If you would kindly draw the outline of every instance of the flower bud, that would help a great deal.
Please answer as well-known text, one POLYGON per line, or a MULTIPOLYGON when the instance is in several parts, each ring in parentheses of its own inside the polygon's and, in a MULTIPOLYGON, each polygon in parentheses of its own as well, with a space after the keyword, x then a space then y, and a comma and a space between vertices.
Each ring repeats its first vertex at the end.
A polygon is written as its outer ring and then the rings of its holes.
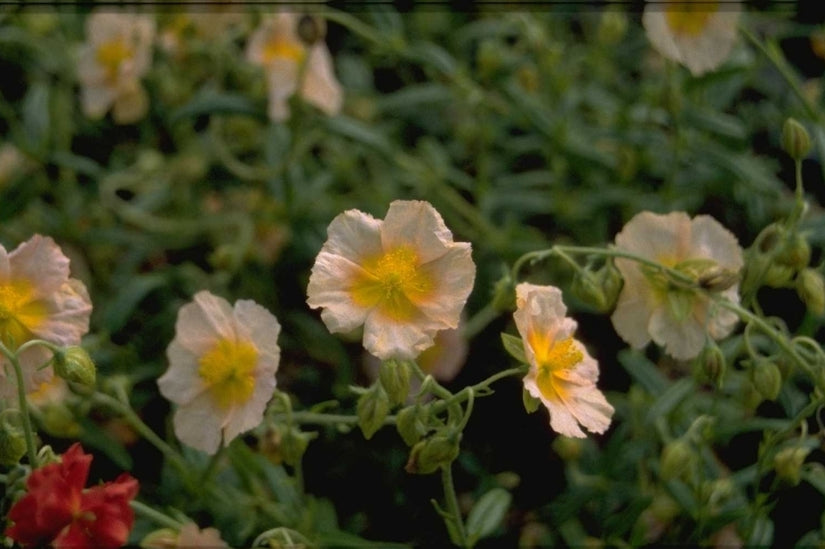
POLYGON ((779 369, 775 363, 767 360, 761 360, 756 363, 752 369, 753 383, 757 391, 767 400, 774 400, 778 397, 782 384, 782 378, 779 369))
POLYGON ((809 448, 794 446, 785 448, 778 452, 774 457, 773 462, 774 468, 779 478, 792 486, 798 485, 801 479, 800 476, 801 468, 810 450, 809 448))
POLYGON ((169 528, 163 528, 161 529, 152 531, 143 538, 139 543, 139 547, 146 549, 176 549, 178 542, 179 534, 176 530, 169 528))
POLYGON ((699 363, 702 373, 706 379, 718 387, 722 386, 724 376, 726 368, 726 360, 721 350, 718 345, 711 341, 705 347, 699 357, 699 363))
POLYGON ((623 278, 612 262, 608 262, 595 273, 589 270, 579 271, 573 279, 571 290, 576 297, 600 312, 607 312, 613 308, 623 284, 623 278))
POLYGON ((799 272, 796 279, 796 289, 799 296, 812 314, 821 315, 825 310, 825 280, 820 272, 814 269, 806 268, 799 272))
POLYGON ((447 434, 438 433, 426 439, 419 441, 412 449, 405 469, 408 473, 423 474, 429 474, 436 471, 441 466, 448 465, 457 458, 459 452, 460 432, 452 432, 447 434))
POLYGON ((8 409, 0 413, 0 465, 8 466, 16 465, 25 454, 27 450, 24 431, 20 423, 20 414, 18 410, 14 409, 8 409))
POLYGON ((359 421, 359 425, 365 438, 370 439, 374 434, 383 424, 384 420, 388 414, 390 408, 389 397, 380 382, 375 383, 359 397, 356 410, 359 421))
POLYGON ((808 266, 811 254, 811 249, 807 239, 801 234, 795 232, 786 239, 783 243, 775 259, 782 264, 792 268, 797 271, 803 269, 808 266))
POLYGON ((809 152, 811 145, 810 138, 808 132, 799 122, 792 118, 788 118, 783 125, 781 140, 782 147, 793 159, 798 161, 803 159, 809 152))
POLYGON ((401 437, 408 446, 412 446, 418 442, 427 431, 426 423, 427 415, 427 408, 417 405, 406 407, 400 410, 396 417, 396 427, 401 437))
POLYGON ((786 286, 792 279, 794 275, 794 269, 786 265, 776 262, 771 262, 764 273, 763 282, 770 287, 779 288, 786 286))
POLYGON ((583 449, 583 443, 581 439, 564 436, 559 436, 553 441, 552 446, 558 455, 566 462, 578 460, 582 453, 583 449))
POLYGON ((94 387, 96 382, 96 368, 94 363, 86 350, 79 346, 71 346, 55 353, 53 365, 56 374, 67 381, 74 382, 89 387, 94 387))
POLYGON ((739 272, 724 268, 717 264, 700 275, 698 279, 698 284, 703 288, 711 292, 721 292, 730 288, 739 282, 740 276, 739 272))
POLYGON ((677 439, 666 444, 662 451, 660 458, 660 475, 663 479, 667 480, 679 477, 688 471, 695 459, 695 452, 689 442, 683 439, 677 439))
POLYGON ((409 363, 405 361, 387 360, 381 363, 379 371, 379 377, 381 385, 387 393, 390 406, 400 405, 404 403, 409 395, 410 387, 410 377, 411 375, 409 363))

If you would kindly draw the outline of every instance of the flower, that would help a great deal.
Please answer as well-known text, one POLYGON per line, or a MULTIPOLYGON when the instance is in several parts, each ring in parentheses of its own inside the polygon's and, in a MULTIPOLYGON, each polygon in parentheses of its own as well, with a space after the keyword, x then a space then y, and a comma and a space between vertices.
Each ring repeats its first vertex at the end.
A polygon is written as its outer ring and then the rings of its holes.
POLYGON ((125 544, 134 521, 134 515, 129 503, 136 496, 138 489, 138 481, 126 473, 109 482, 84 490, 87 479, 92 456, 84 453, 79 443, 75 443, 64 453, 60 462, 46 465, 32 471, 26 482, 27 493, 11 507, 7 516, 12 524, 4 533, 22 546, 49 544, 56 548, 116 548, 125 544))
MULTIPOLYGON (((731 332, 738 319, 733 312, 713 308, 706 293, 687 288, 673 288, 661 274, 632 260, 617 258, 615 262, 625 281, 611 319, 618 334, 633 347, 642 348, 651 340, 662 346, 668 354, 677 359, 691 359, 700 353, 705 344, 707 334, 718 340, 731 332)), ((743 265, 743 253, 734 235, 710 216, 701 215, 691 219, 684 212, 674 212, 664 215, 642 212, 633 217, 616 237, 616 248, 652 260, 699 280, 705 275, 720 272, 738 273, 743 265)), ((734 279, 732 285, 719 291, 720 295, 738 304, 738 283, 734 279)))
POLYGON ((686 66, 692 74, 698 76, 721 65, 727 58, 737 37, 737 25, 741 7, 738 2, 709 2, 701 0, 650 2, 646 5, 642 19, 643 24, 649 39, 656 50, 663 56, 686 66))
MULTIPOLYGON (((9 350, 14 351, 25 342, 37 338, 62 346, 77 345, 88 330, 92 307, 85 285, 77 279, 69 278, 69 260, 51 238, 35 235, 10 253, 0 244, 0 340, 9 350)), ((39 345, 25 349, 18 356, 24 379, 24 388, 26 392, 32 391, 53 376, 52 368, 40 368, 51 359, 51 352, 39 345)), ((0 354, 0 399, 16 398, 16 383, 5 379, 11 369, 4 356, 0 354)))
POLYGON ((227 543, 222 539, 219 531, 214 528, 206 528, 201 530, 194 522, 188 522, 182 526, 178 532, 167 528, 149 534, 139 545, 145 549, 191 549, 195 548, 214 549, 229 547, 227 543))
POLYGON ((179 406, 172 419, 176 436, 186 444, 210 454, 217 452, 222 440, 226 445, 239 434, 255 427, 262 421, 265 407, 276 386, 275 374, 279 365, 280 349, 277 343, 281 325, 271 313, 252 300, 238 300, 232 308, 227 301, 206 291, 195 294, 192 302, 180 308, 177 319, 175 336, 166 351, 170 366, 157 382, 163 396, 179 406))
POLYGON ((357 210, 349 210, 337 216, 328 226, 328 237, 317 257, 310 276, 307 302, 311 308, 322 308, 321 318, 331 332, 346 333, 364 325, 363 344, 367 351, 382 359, 413 359, 422 351, 433 345, 435 334, 440 330, 457 327, 461 312, 472 288, 475 275, 470 243, 455 243, 440 215, 429 203, 422 201, 393 201, 383 221, 357 210))
POLYGON ((133 123, 142 118, 148 110, 148 97, 139 80, 147 71, 151 62, 151 46, 155 32, 154 21, 150 16, 124 13, 96 11, 86 19, 86 31, 87 41, 81 49, 78 64, 78 75, 81 82, 81 102, 84 113, 91 118, 100 118, 112 107, 115 122, 123 124, 133 123))
MULTIPOLYGON (((331 56, 321 37, 323 29, 318 29, 310 44, 305 43, 299 35, 299 26, 303 20, 298 14, 282 12, 265 19, 250 38, 246 51, 246 57, 252 63, 263 67, 266 73, 269 92, 269 117, 274 121, 285 121, 290 114, 288 99, 297 91, 303 99, 313 104, 329 115, 338 114, 342 104, 342 90, 333 72, 331 56)), ((307 19, 314 25, 319 25, 323 22, 318 19, 307 19)))
POLYGON ((595 385, 599 375, 598 364, 588 353, 585 347, 573 337, 577 325, 575 321, 566 317, 566 307, 562 300, 561 291, 555 287, 522 283, 516 286, 516 311, 513 316, 522 339, 530 368, 523 381, 526 390, 545 405, 549 411, 551 428, 562 435, 580 438, 586 437, 579 424, 594 433, 602 433, 609 427, 614 410, 595 385))

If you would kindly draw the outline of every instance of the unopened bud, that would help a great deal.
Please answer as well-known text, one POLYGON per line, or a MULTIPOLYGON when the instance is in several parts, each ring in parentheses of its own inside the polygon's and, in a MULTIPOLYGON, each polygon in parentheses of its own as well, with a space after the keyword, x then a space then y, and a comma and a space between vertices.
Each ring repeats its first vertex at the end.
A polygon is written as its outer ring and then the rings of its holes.
POLYGON ((710 341, 705 347, 699 357, 701 372, 705 375, 706 379, 718 387, 722 386, 724 376, 726 369, 726 360, 719 346, 710 341))
POLYGON ((808 266, 811 254, 811 249, 807 239, 801 234, 797 232, 789 236, 782 246, 776 257, 777 261, 796 270, 801 270, 808 266))
POLYGON ((721 292, 730 288, 739 282, 740 275, 738 271, 733 271, 716 265, 700 275, 698 283, 701 287, 711 292, 721 292))
POLYGON ((773 465, 778 477, 792 486, 798 485, 801 479, 800 476, 801 468, 806 458, 810 451, 808 448, 795 446, 782 449, 774 456, 773 465))
POLYGON ((436 471, 441 466, 448 465, 458 457, 461 433, 449 433, 447 434, 436 434, 426 439, 419 441, 412 449, 405 469, 408 473, 423 474, 429 474, 436 471))
POLYGON ((173 549, 177 548, 178 544, 179 533, 175 530, 170 528, 165 528, 153 531, 146 535, 139 543, 139 547, 146 549, 173 549))
POLYGON ((96 382, 96 368, 93 361, 85 349, 79 346, 71 346, 55 353, 53 365, 56 374, 67 381, 74 382, 89 387, 94 387, 96 382))
POLYGON ((778 397, 782 384, 781 372, 775 363, 767 360, 759 360, 752 369, 753 383, 758 393, 767 400, 774 400, 778 397))
POLYGON ((419 405, 414 405, 403 408, 399 411, 396 417, 396 427, 401 437, 408 446, 412 446, 418 442, 427 431, 426 423, 427 413, 427 408, 419 405))
POLYGON ((573 280, 571 288, 572 293, 578 298, 595 309, 599 312, 607 312, 613 308, 623 284, 623 278, 611 261, 597 271, 593 272, 589 270, 579 271, 573 280))
POLYGON ((552 446, 558 455, 565 461, 576 461, 581 455, 583 448, 583 444, 581 439, 564 436, 559 436, 553 441, 552 446))
POLYGON ((16 465, 25 454, 27 450, 24 431, 21 424, 20 415, 19 411, 15 409, 8 409, 0 413, 0 465, 7 466, 16 465))
POLYGON ((800 298, 806 305, 809 311, 816 315, 821 315, 825 310, 825 280, 820 272, 814 269, 806 268, 799 272, 796 279, 796 289, 800 298))
POLYGON ((794 268, 781 264, 777 262, 773 262, 768 265, 763 277, 763 283, 771 287, 778 288, 786 286, 792 279, 794 275, 794 268))
POLYGON ((799 122, 792 118, 788 118, 783 125, 781 140, 783 149, 795 160, 802 160, 809 152, 811 144, 809 135, 807 131, 799 122))
POLYGON ((383 424, 384 420, 388 414, 390 408, 389 397, 380 382, 376 382, 365 392, 359 398, 356 410, 359 421, 359 425, 365 438, 370 439, 374 434, 383 424))
POLYGON ((380 382, 387 394, 390 406, 400 405, 404 403, 409 395, 411 374, 410 365, 406 361, 386 360, 381 363, 379 371, 379 376, 380 382))
POLYGON ((679 477, 688 471, 695 459, 695 453, 689 442, 683 439, 677 439, 665 445, 660 457, 660 474, 663 479, 667 480, 679 477))

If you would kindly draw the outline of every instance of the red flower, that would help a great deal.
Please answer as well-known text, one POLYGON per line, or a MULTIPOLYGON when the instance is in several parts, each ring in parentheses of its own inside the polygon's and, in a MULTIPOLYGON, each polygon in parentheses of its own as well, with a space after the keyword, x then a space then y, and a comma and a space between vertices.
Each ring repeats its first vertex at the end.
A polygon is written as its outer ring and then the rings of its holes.
POLYGON ((80 548, 116 548, 125 544, 134 521, 134 514, 128 503, 137 495, 138 481, 127 474, 122 474, 115 481, 99 485, 84 491, 92 456, 84 453, 80 445, 76 442, 63 454, 61 463, 50 464, 33 471, 27 480, 27 494, 14 504, 7 515, 13 525, 6 529, 5 534, 23 546, 31 546, 49 543, 57 549, 80 548))

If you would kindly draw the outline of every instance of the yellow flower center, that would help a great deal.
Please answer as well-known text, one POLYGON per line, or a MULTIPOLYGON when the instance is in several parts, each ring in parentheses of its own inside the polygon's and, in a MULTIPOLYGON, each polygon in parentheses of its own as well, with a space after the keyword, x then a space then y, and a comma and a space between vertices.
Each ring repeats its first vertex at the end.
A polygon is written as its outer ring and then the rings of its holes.
POLYGON ((254 372, 258 357, 257 349, 249 342, 220 339, 210 350, 200 357, 198 373, 207 384, 211 395, 218 407, 225 409, 244 403, 251 397, 255 387, 254 372))
POLYGON ((435 284, 431 273, 421 266, 418 254, 410 246, 401 246, 371 258, 367 258, 361 263, 362 271, 353 278, 350 287, 350 295, 357 305, 367 308, 377 307, 382 313, 393 320, 408 321, 416 316, 418 309, 417 305, 432 295, 435 284))
POLYGON ((561 371, 571 369, 582 361, 584 357, 583 353, 578 349, 573 338, 569 337, 557 341, 550 338, 548 334, 533 332, 528 337, 528 342, 535 355, 538 372, 536 379, 536 383, 543 396, 547 399, 557 401, 566 399, 567 389, 563 378, 558 375, 561 371))
POLYGON ((134 56, 134 52, 131 46, 122 38, 117 38, 99 45, 96 51, 96 59, 98 63, 105 71, 107 80, 111 82, 116 80, 121 64, 134 56))
POLYGON ((7 346, 15 348, 29 339, 33 331, 41 325, 47 316, 46 306, 40 301, 34 299, 35 293, 33 285, 25 280, 10 280, 8 281, 0 281, 0 340, 7 346))
POLYGON ((263 51, 263 59, 266 64, 278 59, 287 59, 299 63, 303 61, 305 54, 305 50, 302 44, 287 40, 279 36, 269 40, 265 45, 263 51))
POLYGON ((674 34, 680 35, 695 36, 701 35, 704 31, 707 25, 710 16, 718 10, 718 4, 715 2, 700 2, 683 1, 679 2, 669 2, 665 9, 665 18, 668 26, 674 34))

